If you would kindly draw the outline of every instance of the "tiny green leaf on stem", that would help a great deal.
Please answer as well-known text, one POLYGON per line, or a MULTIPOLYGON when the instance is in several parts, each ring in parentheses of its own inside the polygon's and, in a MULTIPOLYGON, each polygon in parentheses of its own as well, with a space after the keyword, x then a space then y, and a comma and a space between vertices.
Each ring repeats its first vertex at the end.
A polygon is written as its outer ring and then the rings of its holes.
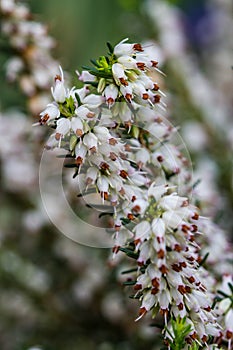
POLYGON ((76 91, 75 96, 79 106, 83 105, 82 104, 82 103, 79 95, 76 91))
POLYGON ((112 206, 100 204, 101 205, 95 204, 93 204, 89 203, 91 204, 86 204, 86 206, 90 208, 94 208, 98 210, 108 210, 110 211, 111 209, 111 213, 115 212, 113 211, 113 207, 112 206))
MULTIPOLYGON (((176 319, 172 319, 171 325, 172 323, 172 328, 173 334, 166 326, 166 330, 173 340, 171 344, 170 342, 170 346, 171 350, 180 350, 184 348, 186 344, 185 338, 188 336, 192 328, 191 325, 186 323, 186 317, 183 318, 179 317, 176 319)), ((193 348, 193 350, 197 349, 195 348, 193 348)), ((191 347, 190 350, 192 349, 191 347)))
POLYGON ((124 284, 122 285, 129 286, 137 284, 136 283, 136 281, 126 281, 122 283, 124 284))
POLYGON ((121 272, 121 274, 127 274, 133 272, 137 272, 138 270, 138 268, 131 268, 133 269, 126 270, 121 272))
POLYGON ((132 299, 140 299, 141 295, 140 294, 138 295, 130 295, 129 298, 132 299))
POLYGON ((126 218, 122 218, 124 217, 120 218, 123 225, 126 225, 130 223, 131 222, 130 219, 126 218))
POLYGON ((74 163, 69 163, 71 164, 64 164, 64 167, 67 168, 75 168, 78 166, 74 163))
POLYGON ((62 155, 57 155, 56 158, 65 158, 63 159, 70 158, 75 158, 70 154, 66 154, 62 155))
POLYGON ((95 66, 98 68, 102 67, 101 66, 98 61, 94 59, 90 59, 90 62, 95 66))
POLYGON ((77 177, 79 173, 79 169, 78 167, 72 177, 73 179, 77 177))
POLYGON ((95 70, 91 69, 93 70, 89 70, 90 74, 91 74, 98 77, 103 78, 107 78, 105 79, 112 78, 112 74, 110 73, 104 72, 106 71, 99 71, 95 70))
POLYGON ((92 81, 84 81, 85 84, 90 85, 96 88, 98 86, 98 82, 92 81))
POLYGON ((111 55, 112 53, 113 55, 114 49, 110 42, 107 42, 107 46, 111 55))
POLYGON ((96 189, 92 188, 89 189, 83 193, 78 194, 77 197, 83 197, 89 194, 91 194, 96 193, 96 189))
POLYGON ((217 290, 217 293, 225 297, 226 298, 230 298, 230 296, 224 292, 220 290, 217 290))
POLYGON ((111 215, 109 216, 113 216, 114 213, 112 212, 102 212, 104 213, 100 213, 98 217, 101 218, 104 216, 111 215))
POLYGON ((134 259, 138 259, 139 254, 134 252, 135 251, 127 248, 123 248, 121 246, 119 250, 123 252, 128 256, 134 259))
POLYGON ((194 189, 201 183, 201 179, 197 179, 192 186, 192 189, 194 189))
POLYGON ((203 266, 207 259, 209 255, 209 252, 207 252, 204 257, 201 261, 199 265, 199 267, 203 266))
POLYGON ((222 300, 223 299, 219 297, 215 297, 211 307, 213 310, 215 308, 216 304, 222 300))
POLYGON ((233 286, 229 281, 228 285, 233 295, 233 286))

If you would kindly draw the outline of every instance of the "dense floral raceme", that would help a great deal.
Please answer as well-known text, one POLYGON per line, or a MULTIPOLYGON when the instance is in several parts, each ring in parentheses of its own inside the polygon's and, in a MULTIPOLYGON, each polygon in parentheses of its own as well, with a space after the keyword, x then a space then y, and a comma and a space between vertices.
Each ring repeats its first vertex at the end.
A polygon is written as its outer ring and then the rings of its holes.
MULTIPOLYGON (((27 6, 16 0, 0 0, 1 47, 9 58, 5 65, 8 82, 17 82, 27 101, 28 110, 34 115, 40 113, 39 125, 50 125, 54 131, 46 145, 47 150, 59 147, 66 150, 66 165, 76 170, 66 184, 66 195, 70 203, 74 200, 79 210, 89 194, 99 201, 97 207, 104 211, 99 215, 114 238, 113 255, 108 264, 113 267, 118 264, 119 280, 134 290, 133 298, 138 299, 140 306, 136 321, 142 319, 134 327, 144 327, 152 315, 158 328, 150 328, 156 349, 161 347, 155 336, 163 337, 167 349, 198 350, 223 350, 232 348, 233 328, 233 280, 232 271, 233 251, 224 231, 208 217, 220 217, 225 204, 225 218, 230 206, 226 204, 224 196, 230 197, 231 190, 217 192, 217 162, 223 174, 229 166, 231 139, 230 120, 223 120, 231 111, 229 92, 229 74, 224 74, 222 54, 230 48, 225 29, 229 30, 229 3, 221 2, 226 14, 219 10, 219 0, 209 1, 210 8, 214 5, 219 15, 212 21, 224 36, 224 40, 218 39, 223 49, 213 55, 208 53, 207 66, 199 66, 189 50, 176 6, 165 1, 147 1, 142 5, 153 21, 161 47, 154 48, 149 41, 142 45, 124 40, 114 47, 108 43, 109 54, 92 61, 93 67, 83 67, 84 71, 76 72, 80 81, 75 87, 70 88, 68 78, 50 54, 56 43, 48 34, 47 26, 37 22, 27 6), (174 119, 184 118, 183 135, 194 160, 196 171, 193 176, 189 156, 176 128, 164 116, 166 106, 163 90, 163 75, 158 66, 157 58, 166 65, 170 80, 182 101, 175 104, 174 119), (50 101, 50 84, 55 75, 55 80, 50 101), (198 119, 193 123, 194 111, 198 111, 198 119), (209 147, 217 155, 203 152, 209 147), (224 131, 223 140, 219 138, 221 129, 224 131), (212 65, 216 57, 220 64, 212 65), (226 155, 222 163, 222 152, 226 155), (123 259, 125 253, 129 259, 123 259)), ((3 140, 0 155, 3 185, 6 191, 2 197, 8 206, 8 197, 25 204, 14 232, 26 230, 20 237, 30 246, 25 236, 27 230, 34 235, 47 225, 48 219, 43 213, 40 199, 34 194, 37 181, 36 162, 38 155, 38 145, 46 132, 46 128, 35 128, 31 135, 31 122, 15 110, 0 115, 3 140), (32 137, 34 147, 25 143, 32 137)), ((88 317, 92 317, 92 301, 95 311, 102 304, 97 323, 101 324, 101 313, 113 324, 117 319, 122 325, 125 333, 133 338, 132 325, 125 322, 132 319, 133 308, 129 310, 109 281, 96 250, 89 256, 80 246, 78 253, 71 241, 60 238, 51 247, 46 240, 46 257, 56 262, 56 254, 70 262, 75 283, 69 281, 70 289, 63 283, 66 296, 72 294, 80 306, 88 307, 88 317), (82 278, 77 277, 77 271, 81 272, 82 278)), ((45 269, 30 263, 31 275, 27 273, 26 260, 20 258, 20 250, 24 247, 15 235, 19 254, 3 249, 0 255, 1 273, 11 274, 17 282, 43 293, 43 300, 51 300, 54 271, 49 275, 45 269)), ((65 220, 64 211, 56 196, 56 202, 49 206, 56 213, 54 224, 65 220)), ((1 309, 13 307, 9 302, 9 285, 1 295, 1 309)), ((59 291, 55 294, 57 309, 67 309, 67 302, 59 291)), ((32 326, 35 311, 30 306, 24 318, 32 326)), ((18 316, 19 308, 24 309, 26 300, 12 312, 18 316)), ((88 220, 90 224, 95 214, 92 206, 88 220)), ((230 187, 232 179, 226 178, 225 190, 230 187)), ((78 234, 81 230, 88 237, 89 231, 77 226, 78 234)), ((85 322, 85 312, 79 316, 81 324, 85 322)), ((1 240, 5 246, 5 233, 0 232, 1 240)), ((16 218, 14 205, 9 211, 16 218)), ((25 329, 25 323, 21 322, 21 329, 25 329)), ((42 324, 39 317, 35 324, 42 324)), ((5 218, 4 203, 2 213, 5 218)))
MULTIPOLYGON (((193 186, 189 159, 183 155, 181 142, 177 142, 177 130, 163 116, 165 105, 159 83, 161 73, 156 60, 151 54, 151 50, 137 43, 131 44, 124 40, 114 47, 108 44, 109 53, 92 62, 95 67, 86 67, 81 73, 77 72, 82 86, 69 88, 65 82, 62 69, 56 76, 52 91, 53 101, 40 113, 39 125, 49 124, 55 130, 48 140, 46 148, 51 149, 58 147, 64 148, 68 153, 76 170, 74 175, 79 187, 80 195, 93 192, 99 193, 102 203, 107 202, 112 208, 112 216, 110 220, 115 241, 113 251, 115 256, 120 250, 133 259, 136 263, 131 282, 134 286, 135 296, 141 303, 138 320, 151 310, 153 317, 159 312, 164 318, 164 336, 168 345, 172 338, 169 330, 172 319, 184 318, 191 328, 186 338, 187 344, 194 342, 206 344, 210 335, 220 340, 223 333, 216 320, 217 316, 212 309, 216 282, 213 276, 204 268, 199 245, 206 230, 211 232, 212 223, 204 220, 199 215, 199 209, 194 205, 195 201, 191 198, 193 186)), ((225 336, 230 344, 231 329, 225 336)), ((222 247, 220 253, 226 248, 222 247)))

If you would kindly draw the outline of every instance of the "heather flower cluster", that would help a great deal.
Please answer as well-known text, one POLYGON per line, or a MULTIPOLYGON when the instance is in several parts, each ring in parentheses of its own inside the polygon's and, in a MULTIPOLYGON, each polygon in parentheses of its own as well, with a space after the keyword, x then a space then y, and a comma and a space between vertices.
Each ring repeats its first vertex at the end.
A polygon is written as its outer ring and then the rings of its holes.
POLYGON ((185 319, 190 328, 185 340, 188 345, 194 341, 200 344, 207 344, 209 336, 221 338, 222 333, 216 319, 216 315, 212 309, 214 284, 213 279, 201 264, 202 259, 197 238, 205 233, 199 230, 203 225, 199 215, 199 210, 192 203, 190 197, 192 185, 188 161, 173 142, 176 129, 168 123, 162 115, 164 109, 163 94, 158 83, 160 74, 158 63, 147 48, 137 43, 131 44, 125 39, 114 47, 108 44, 109 53, 92 62, 95 67, 87 67, 78 75, 83 84, 81 88, 67 87, 61 67, 52 90, 53 101, 40 114, 39 125, 49 124, 54 130, 48 141, 46 147, 50 149, 57 147, 64 148, 72 159, 72 165, 76 168, 75 175, 82 196, 91 191, 98 193, 102 201, 111 205, 113 209, 111 221, 115 244, 113 248, 114 255, 121 251, 135 260, 135 270, 131 277, 135 292, 135 298, 139 299, 141 304, 138 320, 150 311, 154 318, 158 312, 164 317, 164 336, 168 345, 171 340, 169 328, 173 319, 180 317, 185 319))
MULTIPOLYGON (((65 165, 75 169, 72 181, 72 189, 68 188, 68 196, 76 199, 76 188, 83 201, 89 193, 99 200, 98 208, 114 241, 110 266, 126 261, 120 279, 135 292, 131 297, 137 299, 141 305, 135 320, 154 318, 157 325, 161 327, 165 345, 170 350, 231 349, 233 336, 233 279, 232 270, 233 252, 225 232, 209 218, 201 216, 216 216, 216 205, 223 205, 224 197, 214 185, 216 171, 207 156, 199 166, 199 173, 193 181, 190 162, 176 128, 163 116, 166 108, 162 76, 155 52, 150 44, 129 43, 126 38, 114 47, 108 42, 108 54, 91 61, 92 65, 77 73, 79 80, 78 86, 71 87, 67 76, 50 54, 56 43, 48 34, 47 27, 37 22, 27 6, 16 0, 0 0, 0 14, 3 50, 11 55, 5 66, 8 82, 17 82, 27 101, 29 111, 41 116, 37 125, 47 125, 54 129, 46 144, 46 149, 60 148, 65 150, 65 165), (56 77, 51 90, 53 101, 49 98, 52 77, 56 77), (122 260, 125 254, 129 259, 122 260)), ((191 123, 188 117, 184 134, 192 151, 202 153, 214 135, 213 122, 225 132, 227 143, 230 139, 230 128, 224 129, 222 115, 227 115, 230 109, 227 90, 222 88, 225 97, 218 98, 218 80, 227 86, 228 77, 218 79, 222 69, 215 69, 213 90, 193 59, 185 51, 185 39, 182 35, 176 8, 163 1, 147 1, 145 9, 156 24, 162 47, 162 57, 174 72, 179 71, 177 85, 184 84, 191 98, 189 103, 200 108, 202 122, 191 123)), ((33 234, 48 224, 34 191, 37 184, 33 151, 25 142, 31 132, 30 126, 22 114, 15 117, 15 113, 0 114, 3 144, 0 154, 2 175, 7 198, 22 196, 22 204, 28 196, 35 205, 34 210, 27 207, 22 218, 22 228, 33 234)), ((97 303, 101 303, 101 313, 111 322, 124 321, 124 332, 132 332, 131 325, 125 325, 131 314, 116 290, 109 289, 106 271, 101 265, 98 254, 90 257, 80 250, 78 254, 69 241, 54 243, 53 252, 65 258, 82 276, 73 275, 70 292, 78 304, 96 308, 95 292, 102 293, 97 303)), ((26 263, 16 254, 7 249, 1 253, 0 267, 22 283, 45 294, 42 300, 51 299, 51 280, 45 269, 38 269, 31 265, 31 275, 28 279, 26 263)), ((62 205, 53 205, 57 222, 65 219, 62 205)), ((33 140, 39 142, 44 128, 34 128, 33 140)), ((7 289, 6 303, 3 289, 1 305, 8 304, 9 294, 7 289)), ((27 319, 33 319, 33 311, 29 310, 27 319)), ((61 310, 61 305, 56 295, 56 303, 61 310)), ((222 19, 226 26, 231 24, 222 19)))

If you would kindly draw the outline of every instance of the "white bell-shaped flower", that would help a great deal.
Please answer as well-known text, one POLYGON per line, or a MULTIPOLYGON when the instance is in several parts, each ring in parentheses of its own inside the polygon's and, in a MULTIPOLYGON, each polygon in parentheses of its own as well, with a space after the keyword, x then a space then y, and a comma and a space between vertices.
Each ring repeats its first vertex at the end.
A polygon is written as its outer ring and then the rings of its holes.
POLYGON ((57 122, 56 132, 62 135, 63 136, 67 134, 70 130, 71 124, 70 120, 66 118, 60 118, 57 122))
POLYGON ((110 84, 108 85, 107 85, 103 93, 106 99, 107 104, 110 106, 112 106, 118 96, 119 92, 119 91, 115 84, 110 84))
POLYGON ((137 69, 137 61, 132 57, 128 55, 125 55, 118 58, 118 63, 120 63, 124 68, 125 69, 137 69))
POLYGON ((63 71, 62 70, 60 66, 61 77, 60 75, 56 76, 55 81, 55 86, 51 88, 51 91, 55 101, 59 103, 64 103, 66 98, 68 97, 67 90, 64 85, 63 71))
POLYGON ((48 117, 47 122, 48 120, 52 120, 59 117, 60 116, 60 112, 57 104, 53 103, 49 103, 51 104, 48 104, 46 108, 40 113, 41 119, 45 116, 48 115, 49 119, 48 117))
POLYGON ((148 194, 149 198, 150 196, 154 197, 156 201, 160 200, 161 196, 162 196, 167 192, 168 188, 166 185, 156 185, 156 184, 154 181, 149 188, 148 190, 148 194))
POLYGON ((80 165, 81 164, 83 164, 85 158, 87 153, 87 149, 84 144, 79 142, 76 146, 75 149, 76 162, 80 165))
POLYGON ((164 237, 166 229, 165 223, 163 219, 159 218, 154 218, 156 219, 153 219, 151 227, 152 227, 152 231, 155 235, 156 237, 160 237, 160 238, 164 237))
POLYGON ((79 137, 83 135, 83 124, 81 120, 77 117, 73 117, 71 120, 71 127, 75 134, 79 137))
POLYGON ((174 193, 168 196, 164 196, 160 201, 160 206, 166 210, 174 210, 180 208, 183 204, 187 202, 187 198, 178 196, 174 193))
POLYGON ((137 240, 143 241, 149 237, 151 233, 151 226, 149 222, 144 220, 145 221, 143 221, 136 225, 134 229, 135 235, 134 239, 137 240))
POLYGON ((151 293, 149 290, 148 293, 147 291, 143 297, 142 306, 141 304, 142 308, 144 308, 148 311, 153 307, 156 301, 155 296, 151 294, 151 293))
POLYGON ((87 184, 91 184, 95 182, 96 179, 98 174, 98 170, 97 167, 91 166, 93 167, 89 167, 87 170, 86 175, 86 182, 87 184))
POLYGON ((92 82, 96 80, 96 77, 87 71, 85 70, 83 70, 80 75, 77 70, 76 72, 78 75, 80 81, 85 82, 92 82))
POLYGON ((127 40, 128 42, 128 38, 124 39, 114 47, 114 54, 118 57, 125 55, 131 55, 136 51, 142 52, 143 50, 140 44, 134 43, 126 43, 127 40))
POLYGON ((104 98, 105 97, 93 94, 92 94, 85 96, 82 101, 83 105, 88 108, 91 109, 95 109, 99 107, 100 105, 104 103, 104 98))
POLYGON ((106 193, 108 192, 109 184, 107 177, 103 176, 100 176, 97 181, 97 186, 100 192, 106 193))
POLYGON ((102 142, 106 142, 107 144, 108 140, 112 137, 111 136, 108 129, 106 127, 100 126, 95 126, 93 129, 93 131, 95 135, 101 143, 102 142))
POLYGON ((87 146, 88 149, 95 149, 93 148, 97 149, 97 144, 98 140, 95 134, 91 132, 88 133, 84 136, 83 141, 84 145, 87 146))
POLYGON ((121 85, 121 84, 125 85, 129 84, 127 82, 127 76, 125 74, 124 67, 119 63, 114 63, 112 66, 112 71, 114 79, 117 85, 121 85))
POLYGON ((169 227, 175 229, 180 225, 182 224, 182 217, 178 216, 175 211, 167 211, 163 213, 162 217, 167 227, 169 227))
POLYGON ((89 118, 93 118, 95 115, 95 113, 91 111, 86 107, 82 105, 78 107, 75 110, 75 114, 82 119, 89 118))

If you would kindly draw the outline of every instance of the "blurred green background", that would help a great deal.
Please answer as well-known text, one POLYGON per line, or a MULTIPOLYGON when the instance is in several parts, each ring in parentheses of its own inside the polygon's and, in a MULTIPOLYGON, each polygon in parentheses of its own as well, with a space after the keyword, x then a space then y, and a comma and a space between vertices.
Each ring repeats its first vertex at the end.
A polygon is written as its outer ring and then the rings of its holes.
POLYGON ((126 37, 129 36, 132 41, 142 40, 146 35, 142 21, 138 16, 141 11, 142 0, 112 0, 114 1, 100 0, 96 1, 90 0, 68 0, 65 2, 52 0, 39 2, 35 0, 31 2, 34 13, 43 13, 43 19, 50 25, 52 35, 59 39, 57 50, 58 54, 66 68, 70 71, 77 69, 89 62, 90 57, 96 57, 106 51, 105 43, 109 41, 114 44, 126 37))

